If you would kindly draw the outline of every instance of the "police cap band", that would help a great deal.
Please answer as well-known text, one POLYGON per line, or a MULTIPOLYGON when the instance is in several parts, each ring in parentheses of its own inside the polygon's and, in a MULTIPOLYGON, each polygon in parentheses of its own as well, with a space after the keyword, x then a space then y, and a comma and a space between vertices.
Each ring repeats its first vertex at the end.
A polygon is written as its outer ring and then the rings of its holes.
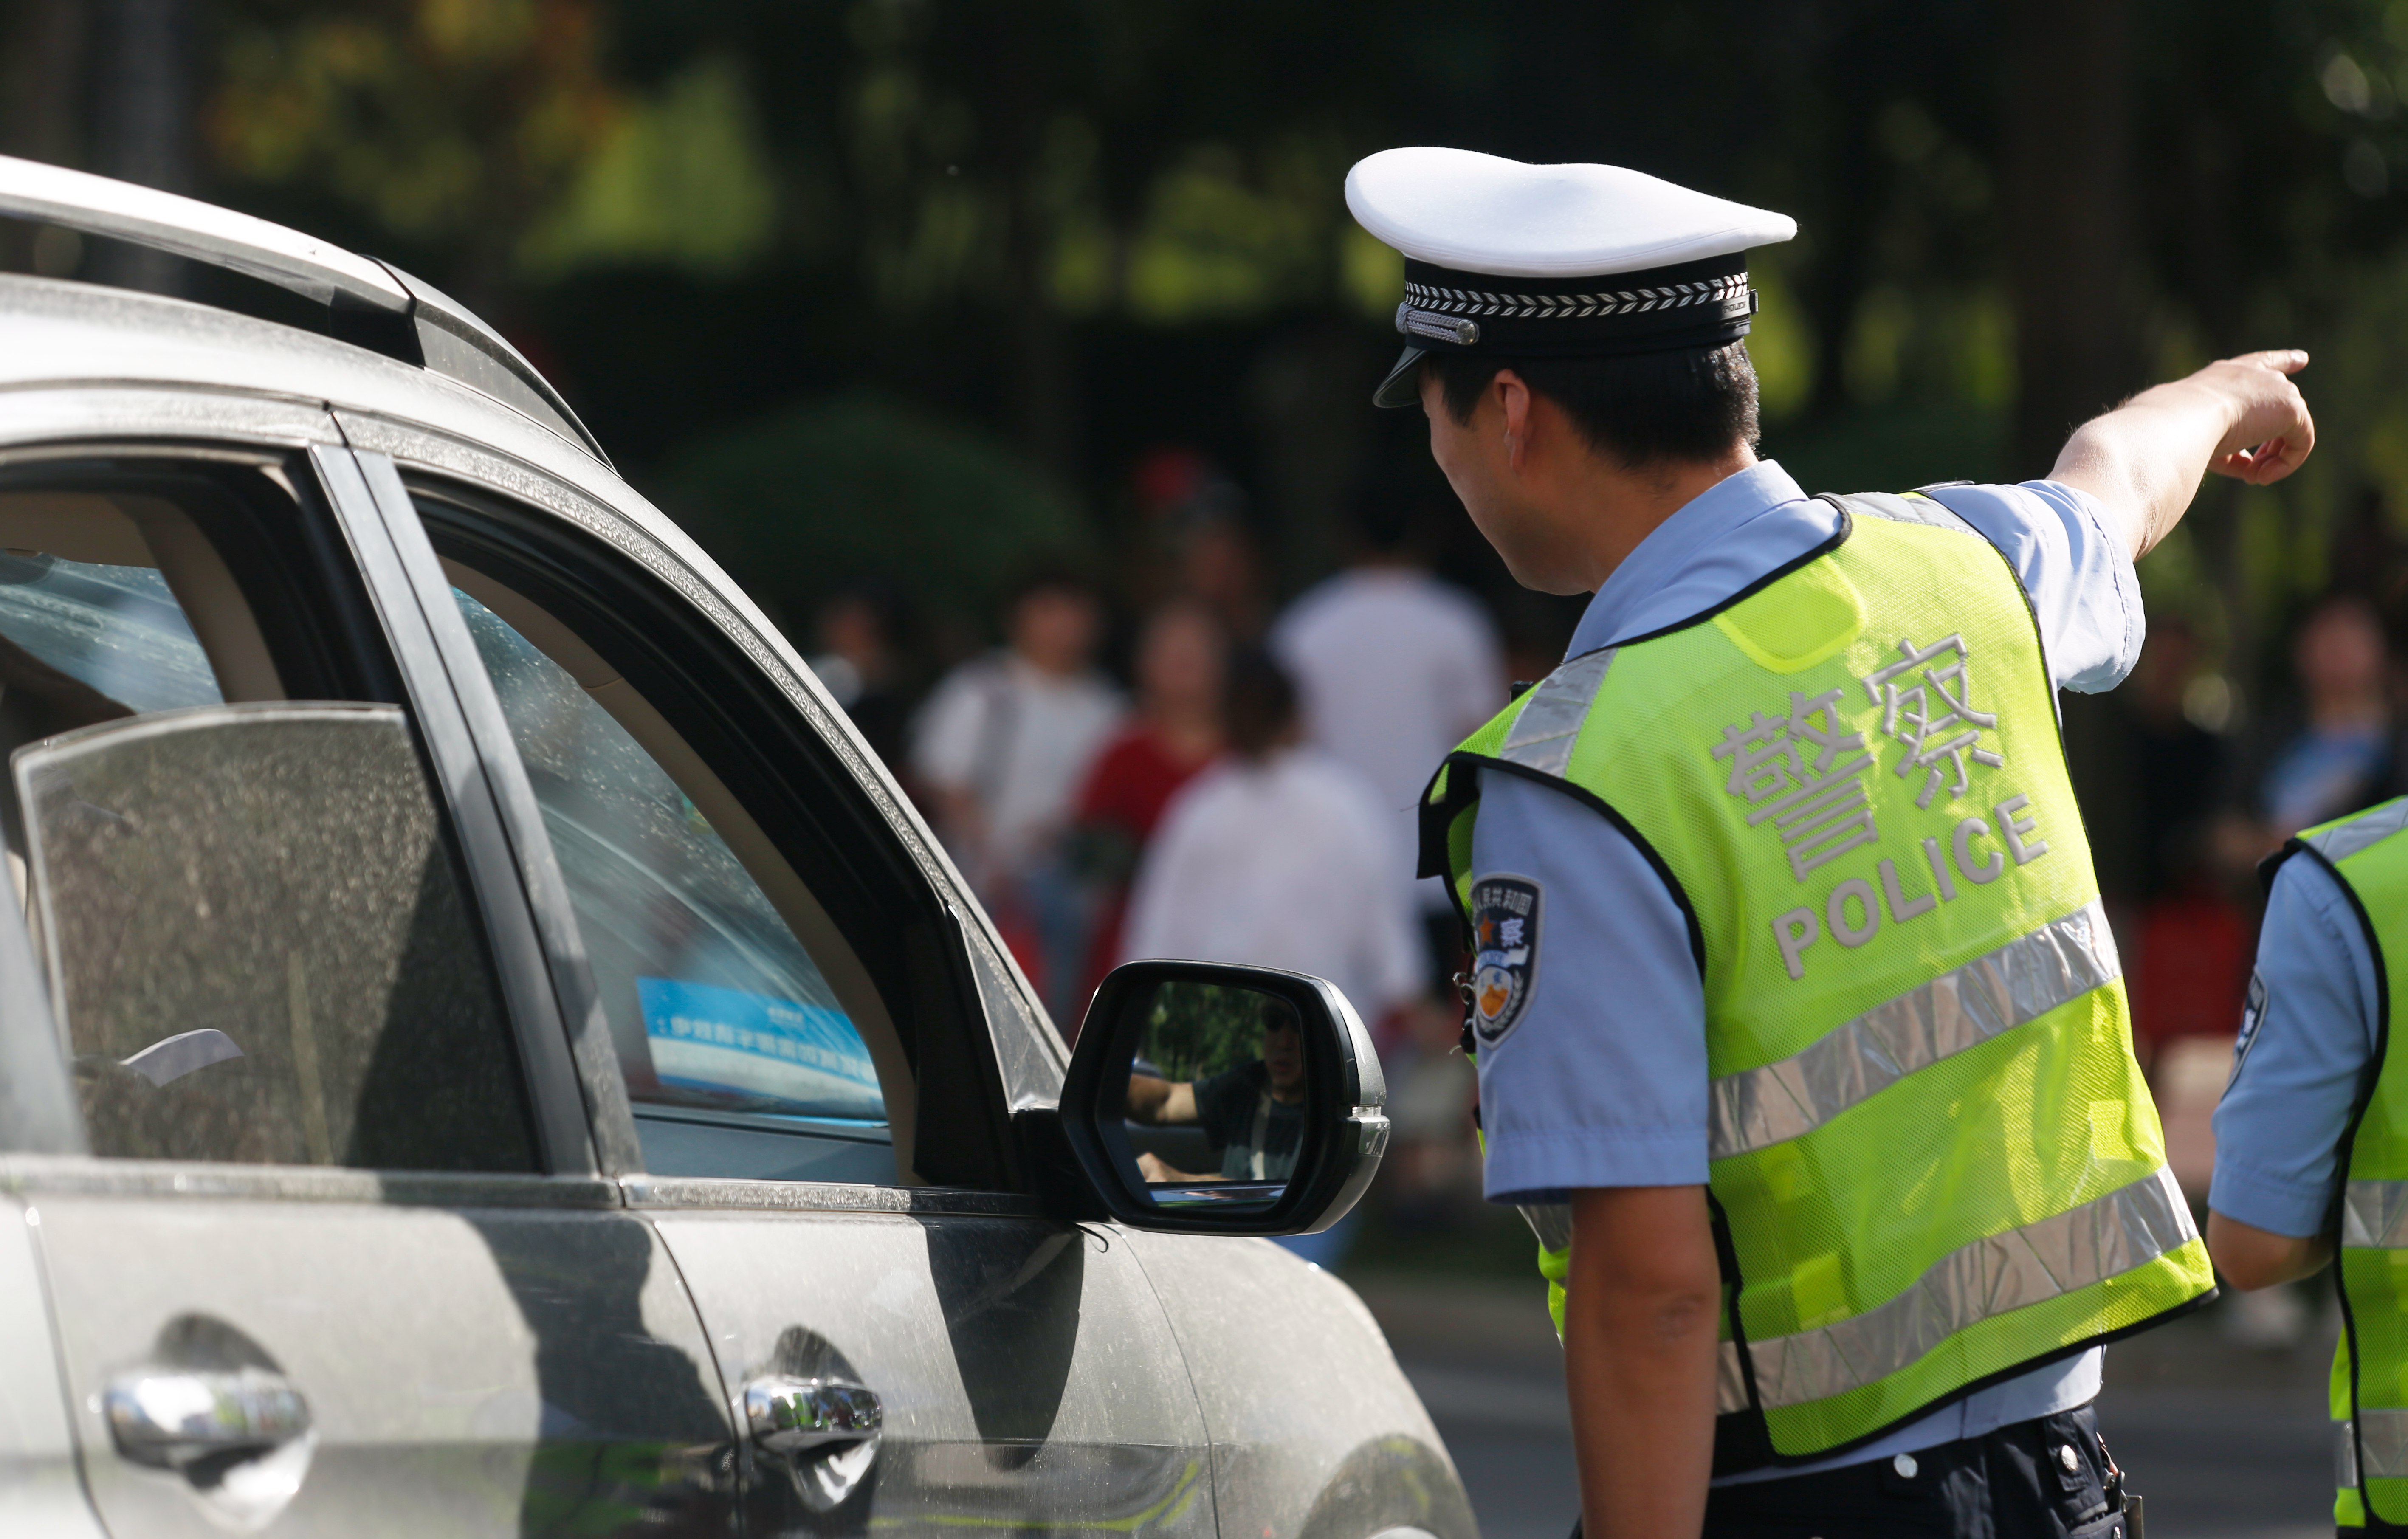
POLYGON ((1395 320, 1409 344, 1375 395, 1376 405, 1396 408, 1418 401, 1418 361, 1432 350, 1483 352, 1503 356, 1598 356, 1720 345, 1745 336, 1756 301, 1746 276, 1745 251, 1794 237, 1796 222, 1782 215, 1704 194, 1627 168, 1590 164, 1535 165, 1468 151, 1420 146, 1382 151, 1355 164, 1346 181, 1347 207, 1364 229, 1405 256, 1405 295, 1395 320))

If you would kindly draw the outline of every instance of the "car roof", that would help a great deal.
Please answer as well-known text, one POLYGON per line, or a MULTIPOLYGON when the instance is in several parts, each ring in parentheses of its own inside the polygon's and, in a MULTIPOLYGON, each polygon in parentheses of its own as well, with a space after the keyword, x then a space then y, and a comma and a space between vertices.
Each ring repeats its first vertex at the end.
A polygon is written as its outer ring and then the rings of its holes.
POLYGON ((245 394, 397 418, 491 446, 584 482, 608 484, 611 502, 637 496, 612 469, 575 441, 466 383, 322 334, 174 297, 68 280, 0 273, 0 389, 109 385, 179 387, 245 394))
POLYGON ((324 333, 404 363, 457 379, 579 443, 607 466, 608 456, 551 382, 499 333, 450 295, 392 265, 349 252, 300 232, 221 207, 149 187, 35 161, 0 155, 0 214, 120 240, 247 275, 324 307, 324 333))

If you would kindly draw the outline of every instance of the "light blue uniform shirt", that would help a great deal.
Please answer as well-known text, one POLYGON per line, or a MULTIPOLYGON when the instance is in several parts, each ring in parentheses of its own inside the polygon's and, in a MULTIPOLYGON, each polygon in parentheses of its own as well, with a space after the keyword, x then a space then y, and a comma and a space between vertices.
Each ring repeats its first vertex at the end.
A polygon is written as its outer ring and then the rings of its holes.
MULTIPOLYGON (((1645 857, 1607 820, 1558 791, 1516 776, 1484 776, 1472 851, 1475 874, 1512 873, 1539 882, 1547 906, 1527 1001, 1506 1038, 1478 1055, 1487 1196, 1501 1202, 1559 1202, 1575 1187, 1701 1185, 1708 1180, 1708 1082, 1703 991, 1679 904, 1645 857)), ((1567 649, 1571 656, 1677 625, 1716 606, 1830 539, 1841 525, 1837 509, 1807 496, 1775 462, 1763 462, 1712 487, 1651 532, 1598 589, 1567 649)), ((2086 493, 2039 481, 2017 486, 1954 486, 1931 492, 2006 555, 2030 594, 2055 683, 2083 693, 2114 688, 2135 665, 2144 634, 2139 589, 2128 551, 2086 493)), ((2100 1355, 2095 1349, 1976 1393, 1863 1448, 1823 1463, 1763 1471, 1736 1479, 1775 1478, 1922 1449, 2087 1403, 2099 1390, 2100 1355)))
POLYGON ((2347 896, 2331 873, 2311 856, 2294 855, 2280 867, 2269 899, 2232 1078, 2213 1117, 2217 1154, 2208 1203, 2217 1213, 2272 1233, 2305 1238, 2322 1229, 2339 1179, 2338 1146, 2354 1104, 2359 1074, 2375 1052, 2381 1000, 2372 951, 2347 896))

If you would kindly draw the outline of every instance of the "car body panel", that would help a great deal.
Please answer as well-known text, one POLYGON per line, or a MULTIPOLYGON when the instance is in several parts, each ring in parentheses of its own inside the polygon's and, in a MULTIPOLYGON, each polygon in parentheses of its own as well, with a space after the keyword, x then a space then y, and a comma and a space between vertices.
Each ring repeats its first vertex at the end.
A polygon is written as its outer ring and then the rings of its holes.
MULTIPOLYGON (((895 1417, 887 1510, 928 1528, 1005 1513, 1023 1522, 1359 1539, 1399 1525, 1455 1539, 1475 1534, 1453 1466, 1374 1326, 1349 1290, 1265 1242, 1147 1234, 1046 1220, 1019 1194, 699 1181, 493 1178, 475 1201, 412 1176, 9 1157, 0 1162, 0 1229, 28 1201, 43 1222, 16 1228, 45 1258, 70 1385, 31 1374, 0 1388, 0 1411, 37 1469, 71 1431, 120 1539, 203 1530, 208 1516, 179 1477, 122 1465, 88 1397, 106 1375, 150 1349, 165 1319, 204 1310, 271 1350, 320 1409, 323 1442, 286 1522, 330 1532, 538 1532, 581 1511, 606 1532, 622 1489, 539 1509, 545 1402, 651 1453, 634 1463, 678 1472, 672 1532, 724 1532, 729 1509, 703 1447, 730 1447, 730 1398, 800 1330, 842 1354, 895 1417), (615 1372, 667 1408, 647 1419, 593 1380, 615 1372), (43 1423, 36 1402, 64 1391, 62 1419, 43 1423)), ((958 915, 1010 1106, 1052 1106, 1068 1059, 1059 1037, 943 849, 789 642, 688 535, 583 449, 469 387, 332 338, 181 301, 51 280, 0 275, 0 457, 70 455, 91 446, 178 444, 186 452, 338 445, 389 454, 403 471, 507 496, 616 551, 684 597, 749 657, 857 783, 910 861, 958 915)), ((0 1239, 0 1371, 41 1302, 0 1239)), ((755 1479, 757 1525, 783 1526, 774 1484, 755 1479)))
POLYGON ((101 1539, 101 1532, 82 1488, 40 1270, 35 1233, 39 1215, 16 1200, 0 1200, 0 1532, 28 1539, 101 1539))
MULTIPOLYGON (((885 1432, 868 1490, 838 1515, 838 1529, 1135 1529, 1172 1535, 1210 1535, 1214 1523, 1205 1432, 1177 1343, 1123 1232, 1098 1226, 978 1215, 812 1214, 723 1210, 653 1214, 708 1324, 733 1396, 751 1376, 774 1372, 838 1374, 867 1388, 882 1401, 885 1432)), ((781 1503, 776 1479, 765 1479, 755 1520, 779 1532, 807 1515, 781 1503)), ((691 1201, 709 1184, 681 1182, 691 1201)))
POLYGON ((1226 1536, 1270 1534, 1285 1539, 1366 1539, 1393 1528, 1417 1529, 1440 1539, 1476 1539, 1477 1529, 1451 1460, 1368 1309, 1345 1284, 1316 1267, 1307 1267, 1268 1241, 1157 1233, 1126 1236, 1156 1288, 1182 1348, 1212 1444, 1221 1529, 1226 1536))
POLYGON ((651 1228, 620 1210, 607 1182, 534 1177, 417 1178, 401 1186, 365 1172, 255 1167, 209 1171, 126 1160, 11 1158, 4 1177, 36 1211, 86 1482, 117 1539, 213 1534, 242 1524, 179 1474, 139 1466, 117 1454, 101 1406, 111 1379, 144 1365, 176 1365, 162 1345, 197 1321, 250 1343, 307 1399, 316 1443, 290 1505, 269 1514, 280 1534, 731 1533, 734 1432, 688 1299, 651 1228))

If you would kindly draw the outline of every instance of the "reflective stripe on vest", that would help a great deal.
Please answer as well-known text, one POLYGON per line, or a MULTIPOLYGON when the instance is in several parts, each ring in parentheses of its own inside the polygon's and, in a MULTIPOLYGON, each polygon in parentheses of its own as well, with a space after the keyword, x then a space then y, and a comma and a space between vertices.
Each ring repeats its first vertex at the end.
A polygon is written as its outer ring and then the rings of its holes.
POLYGON ((2391 1249, 2408 1248, 2408 1181, 2380 1180, 2352 1180, 2346 1186, 2344 1203, 2342 1245, 2348 1247, 2391 1249))
POLYGON ((1611 648, 1572 659, 1533 689, 1499 747, 1498 756, 1517 765, 1556 777, 1564 775, 1590 705, 1616 654, 1611 648))
MULTIPOLYGON (((2163 1172, 2065 1215, 1970 1245, 1953 1255, 1892 1302, 1840 1326, 1748 1345, 1764 1405, 1785 1405, 1839 1394, 1904 1366, 1967 1324, 2132 1271, 2198 1237, 2190 1211, 2170 1172, 2163 1172)), ((1736 1343, 1720 1343, 1717 1380, 1717 1414, 1743 1412, 1750 1407, 1736 1343)), ((2400 1436, 2408 1440, 2408 1413, 2388 1413, 2400 1417, 2400 1436)))
MULTIPOLYGON (((2213 1278, 2187 1209, 2165 1170, 2161 1133, 2130 1047, 2121 976, 2057 734, 2054 698, 2030 613, 1997 551, 1935 503, 1895 524, 1860 516, 1847 538, 1695 624, 1573 658, 1461 746, 1424 798, 1425 865, 1469 902, 1480 773, 1511 772, 1562 785, 1614 821, 1667 878, 1700 958, 1706 1016, 1709 1186, 1728 1267, 1717 1383, 1717 1473, 1817 1457, 1875 1437, 1983 1383, 2154 1320, 2207 1294, 2213 1278)), ((1566 1277, 1569 1213, 1526 1207, 1551 1283, 1566 1277)))
POLYGON ((2367 1409, 2355 1417, 2336 1424, 2336 1484, 2346 1489, 2359 1485, 2360 1471, 2370 1478, 2408 1480, 2408 1409, 2367 1409), (2364 1448, 2364 1464, 2359 1464, 2358 1447, 2364 1448))
POLYGON ((1747 1345, 1764 1406, 1782 1407, 1836 1396, 1909 1367, 1971 1325, 2136 1271, 2198 1238, 2192 1215, 2170 1171, 2163 1170, 2066 1213, 1969 1244, 1946 1257, 1905 1291, 1868 1312, 1818 1330, 1747 1345))
POLYGON ((2398 1026, 2408 918, 2408 798, 2304 832, 2286 848, 2291 859, 2313 851, 2348 892, 2386 988, 2376 1059, 2347 1143, 2336 1273, 2344 1306, 2344 1326, 2335 1350, 2330 1411, 2335 1421, 2336 1521, 2345 1528, 2408 1524, 2408 1074, 2388 1049, 2398 1026))
POLYGON ((2102 907, 2096 902, 1873 1008, 1790 1058, 1712 1081, 1710 1091, 1710 1158, 1720 1159, 1800 1136, 1933 1062, 1973 1047, 2016 1027, 2024 1026, 2120 975, 2120 963, 2102 907))
POLYGON ((2401 798, 2347 820, 2300 836, 2300 842, 2317 851, 2327 861, 2336 864, 2353 857, 2408 827, 2408 798, 2401 798))

